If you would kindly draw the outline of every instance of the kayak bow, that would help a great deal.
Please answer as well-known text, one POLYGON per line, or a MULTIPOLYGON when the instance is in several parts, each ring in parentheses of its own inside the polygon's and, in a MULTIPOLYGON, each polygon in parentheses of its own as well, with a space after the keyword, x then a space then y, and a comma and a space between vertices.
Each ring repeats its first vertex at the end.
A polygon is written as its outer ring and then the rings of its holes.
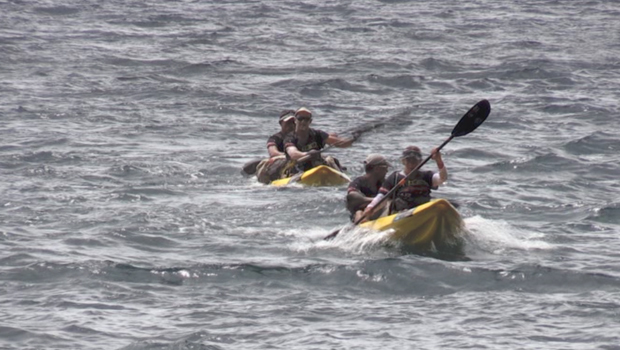
POLYGON ((389 231, 388 239, 392 242, 411 248, 427 251, 434 248, 438 251, 452 250, 460 246, 463 227, 463 221, 459 213, 446 199, 436 199, 411 209, 395 214, 360 224, 361 227, 381 232, 389 231))
POLYGON ((302 173, 286 178, 275 180, 270 183, 271 185, 279 187, 297 183, 307 186, 338 186, 348 184, 351 180, 347 175, 333 168, 324 165, 320 165, 302 173))

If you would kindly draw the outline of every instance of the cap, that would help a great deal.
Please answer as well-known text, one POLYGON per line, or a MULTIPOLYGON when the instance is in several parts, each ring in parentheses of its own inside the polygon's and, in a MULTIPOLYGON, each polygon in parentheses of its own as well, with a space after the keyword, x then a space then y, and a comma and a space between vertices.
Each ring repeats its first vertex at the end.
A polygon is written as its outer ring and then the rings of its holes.
POLYGON ((402 153, 401 159, 404 159, 415 158, 419 160, 422 158, 422 154, 420 149, 416 146, 408 146, 402 153))
POLYGON ((381 165, 391 166, 391 164, 387 161, 385 157, 379 154, 369 154, 364 162, 365 165, 370 165, 374 166, 381 165))
POLYGON ((284 110, 286 111, 282 111, 279 117, 279 122, 281 123, 286 122, 290 120, 295 117, 295 111, 293 110, 284 110))
POLYGON ((295 112, 295 116, 296 118, 303 115, 312 117, 312 113, 307 108, 303 107, 301 107, 295 112))

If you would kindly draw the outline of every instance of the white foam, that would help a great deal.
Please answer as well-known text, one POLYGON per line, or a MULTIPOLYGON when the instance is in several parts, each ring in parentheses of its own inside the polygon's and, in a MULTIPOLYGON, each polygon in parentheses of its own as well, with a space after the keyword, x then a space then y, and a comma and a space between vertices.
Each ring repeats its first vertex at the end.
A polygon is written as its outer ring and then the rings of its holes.
POLYGON ((284 234, 305 238, 291 244, 291 249, 301 252, 308 252, 315 249, 337 249, 354 254, 368 254, 384 248, 389 241, 387 238, 391 231, 379 232, 373 231, 366 229, 356 227, 351 229, 347 228, 343 229, 337 236, 330 240, 323 239, 336 229, 330 230, 315 229, 302 231, 292 230, 297 232, 288 232, 284 234))
MULTIPOLYGON (((336 237, 330 240, 323 239, 336 229, 328 230, 319 228, 291 229, 279 232, 280 235, 297 238, 288 246, 291 250, 307 254, 311 253, 316 250, 327 250, 336 249, 351 254, 359 255, 374 254, 388 247, 395 248, 395 243, 389 240, 390 231, 378 232, 358 227, 351 228, 345 227, 336 237)), ((526 250, 548 250, 554 248, 551 244, 544 241, 544 234, 542 233, 518 228, 503 220, 491 220, 479 216, 475 216, 465 219, 466 237, 468 249, 478 249, 497 254, 509 249, 526 250)))
POLYGON ((552 245, 542 240, 544 234, 532 231, 520 229, 502 220, 494 220, 486 219, 480 216, 474 216, 464 220, 470 243, 475 244, 477 248, 496 253, 498 253, 506 249, 519 249, 524 250, 541 249, 543 250, 552 249, 552 245))

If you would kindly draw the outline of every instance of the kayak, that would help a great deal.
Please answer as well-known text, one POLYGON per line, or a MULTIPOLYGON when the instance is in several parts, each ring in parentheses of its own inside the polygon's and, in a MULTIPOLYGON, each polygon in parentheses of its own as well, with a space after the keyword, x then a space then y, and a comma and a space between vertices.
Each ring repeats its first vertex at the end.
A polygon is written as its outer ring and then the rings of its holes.
POLYGON ((417 250, 425 250, 449 251, 455 248, 460 249, 461 241, 461 235, 464 224, 460 214, 446 199, 436 199, 411 209, 360 224, 360 227, 382 232, 389 231, 389 240, 417 250))
POLYGON ((347 184, 352 180, 347 175, 333 168, 324 165, 320 165, 304 172, 295 175, 291 177, 275 180, 269 183, 274 186, 285 186, 290 184, 297 183, 307 186, 337 186, 347 184))

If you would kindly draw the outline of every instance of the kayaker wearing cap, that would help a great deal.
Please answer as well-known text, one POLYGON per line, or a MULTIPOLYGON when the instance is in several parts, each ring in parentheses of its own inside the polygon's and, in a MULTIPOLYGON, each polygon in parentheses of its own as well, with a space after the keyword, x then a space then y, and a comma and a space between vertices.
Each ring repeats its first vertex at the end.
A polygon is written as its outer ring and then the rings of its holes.
MULTIPOLYGON (((312 114, 306 107, 301 107, 295 113, 295 131, 285 136, 284 142, 285 152, 292 160, 297 161, 304 157, 314 155, 312 151, 317 151, 322 149, 328 144, 338 147, 349 147, 355 141, 355 137, 350 139, 344 139, 339 137, 335 134, 329 134, 321 130, 310 128, 312 120, 312 114)), ((325 164, 340 171, 339 162, 334 158, 329 156, 323 157, 319 156, 312 157, 308 160, 290 169, 289 175, 301 171, 306 171, 316 166, 325 164)))
POLYGON ((294 117, 295 111, 293 110, 283 110, 279 116, 279 123, 282 129, 268 138, 267 143, 267 149, 270 158, 262 160, 257 166, 256 176, 257 176, 259 182, 266 184, 282 177, 282 170, 287 163, 284 151, 284 139, 286 135, 294 131, 295 127, 294 117))
MULTIPOLYGON (((410 209, 427 202, 431 199, 431 190, 436 189, 448 179, 448 173, 441 157, 441 153, 435 148, 431 151, 432 159, 436 162, 439 172, 417 170, 395 193, 394 199, 392 202, 392 212, 410 209)), ((407 174, 414 170, 422 160, 422 154, 419 148, 415 146, 409 146, 402 152, 401 161, 404 166, 404 170, 399 172, 394 172, 387 177, 380 189, 379 193, 365 209, 364 214, 367 215, 386 194, 400 181, 405 178, 407 174)))
POLYGON ((279 121, 281 128, 279 132, 273 135, 269 138, 267 142, 267 146, 268 152, 270 157, 281 156, 285 156, 284 149, 284 137, 295 130, 295 110, 285 110, 280 114, 279 121))
MULTIPOLYGON (((353 222, 359 219, 367 205, 372 202, 373 198, 377 195, 379 190, 385 179, 388 169, 391 165, 381 154, 370 154, 364 162, 365 174, 358 177, 351 181, 348 186, 346 198, 346 205, 351 214, 350 217, 353 222)), ((382 211, 376 211, 369 220, 381 217, 382 211)))

